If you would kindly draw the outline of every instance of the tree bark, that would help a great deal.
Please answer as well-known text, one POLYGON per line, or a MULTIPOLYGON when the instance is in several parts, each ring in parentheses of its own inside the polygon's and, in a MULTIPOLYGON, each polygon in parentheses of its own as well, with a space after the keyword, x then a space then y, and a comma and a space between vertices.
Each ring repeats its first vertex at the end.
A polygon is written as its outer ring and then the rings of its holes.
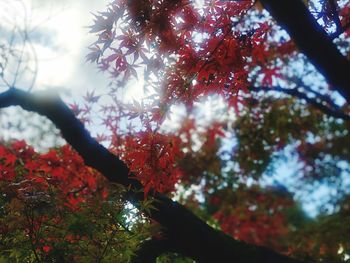
POLYGON ((346 100, 349 105, 350 103, 350 62, 341 53, 331 39, 317 22, 315 19, 301 0, 261 0, 261 2, 274 18, 280 26, 284 28, 295 42, 302 53, 308 57, 311 62, 325 78, 331 86, 332 89, 338 91, 346 100))
MULTIPOLYGON (((152 193, 155 200, 153 204, 154 208, 149 212, 148 216, 160 223, 163 226, 167 240, 172 244, 170 251, 179 253, 192 258, 201 263, 218 262, 271 263, 300 263, 300 261, 293 259, 275 252, 267 248, 253 245, 238 241, 219 231, 214 229, 196 216, 182 205, 159 193, 152 193)), ((111 181, 132 188, 138 191, 130 191, 127 196, 129 200, 137 206, 139 202, 143 200, 144 196, 142 192, 142 187, 139 182, 130 178, 130 172, 125 163, 116 156, 111 153, 94 139, 91 136, 81 123, 59 97, 41 93, 32 94, 15 88, 12 88, 7 91, 0 94, 0 108, 12 106, 19 106, 26 110, 36 112, 49 118, 60 130, 64 138, 82 157, 86 165, 95 169, 111 181)))

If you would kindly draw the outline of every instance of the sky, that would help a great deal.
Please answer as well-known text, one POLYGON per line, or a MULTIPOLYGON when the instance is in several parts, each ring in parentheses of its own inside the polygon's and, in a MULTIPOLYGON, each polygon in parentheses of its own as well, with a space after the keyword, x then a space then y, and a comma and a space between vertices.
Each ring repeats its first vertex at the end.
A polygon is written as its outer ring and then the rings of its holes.
MULTIPOLYGON (((85 57, 89 52, 88 48, 98 37, 88 31, 93 22, 94 14, 105 10, 109 1, 93 0, 86 1, 82 0, 62 0, 58 1, 52 0, 0 0, 0 75, 1 77, 1 65, 6 65, 2 79, 0 78, 0 92, 5 90, 10 86, 15 86, 24 90, 52 90, 59 93, 66 103, 72 103, 80 100, 89 91, 105 92, 110 81, 108 73, 100 72, 95 64, 87 62, 85 57), (14 50, 14 56, 6 49, 1 54, 1 44, 14 50)), ((1 123, 15 122, 20 126, 27 127, 31 124, 26 121, 27 114, 19 109, 4 109, 5 114, 0 114, 1 123)), ((26 133, 10 130, 0 129, 0 137, 8 139, 24 139, 30 142, 37 135, 35 127, 26 133)), ((140 98, 143 94, 143 84, 136 82, 124 92, 124 99, 131 100, 140 98)), ((40 142, 40 148, 44 150, 55 145, 58 141, 51 139, 40 142)), ((47 128, 47 137, 51 129, 47 128)), ((43 118, 39 121, 44 122, 43 118)), ((95 133, 100 132, 96 129, 95 133)))
MULTIPOLYGON (((12 35, 11 32, 15 32, 15 41, 19 49, 23 44, 23 32, 27 30, 28 34, 26 43, 25 53, 31 58, 22 63, 23 68, 27 63, 32 69, 36 68, 36 72, 35 83, 33 87, 34 90, 50 89, 71 91, 75 94, 91 89, 96 89, 99 87, 106 86, 108 82, 108 78, 98 71, 96 66, 85 62, 85 57, 88 51, 87 47, 96 39, 94 35, 88 33, 93 17, 92 12, 103 11, 106 7, 107 1, 93 0, 85 1, 81 0, 69 1, 65 0, 61 1, 45 0, 0 0, 0 13, 1 25, 0 32, 7 37, 7 44, 12 35)), ((16 81, 19 86, 24 89, 28 89, 35 76, 28 74, 22 74, 16 81)), ((7 76, 10 82, 14 79, 9 72, 7 76)))
MULTIPOLYGON (((86 62, 85 57, 88 52, 88 47, 97 37, 89 33, 88 26, 92 24, 94 13, 105 10, 108 1, 94 0, 76 0, 72 1, 66 0, 0 0, 0 92, 5 91, 10 85, 25 90, 52 90, 59 93, 68 104, 80 99, 88 91, 106 88, 109 81, 108 76, 97 69, 96 65, 86 62)), ((27 121, 33 116, 17 108, 8 108, 3 110, 0 116, 0 137, 7 139, 24 139, 45 150, 61 142, 51 135, 54 126, 44 119, 39 117, 37 123, 42 123, 42 129, 46 131, 44 137, 38 130, 33 121, 27 121), (4 129, 4 123, 14 123, 12 129, 4 129), (40 135, 42 139, 34 140, 40 135)), ((54 133, 56 137, 59 133, 56 129, 54 133)))
MULTIPOLYGON (((13 84, 25 90, 40 90, 49 89, 57 91, 68 101, 72 102, 86 93, 86 91, 99 90, 106 88, 109 82, 108 75, 98 71, 96 65, 85 62, 85 57, 88 52, 88 46, 97 39, 89 30, 88 26, 92 24, 94 13, 105 10, 108 1, 94 0, 76 0, 72 1, 66 0, 57 1, 53 0, 0 0, 0 44, 9 45, 15 50, 16 56, 10 57, 7 68, 4 72, 4 79, 0 81, 0 85, 13 84), (22 62, 18 63, 20 57, 22 62)), ((285 182, 286 178, 292 178, 294 162, 287 164, 281 164, 279 175, 266 180, 272 183, 277 179, 285 182)), ((142 83, 137 83, 127 92, 126 97, 130 99, 138 99, 141 95, 142 83)), ((309 202, 304 202, 304 208, 312 215, 316 215, 314 201, 311 197, 309 202)), ((6 109, 12 118, 14 109, 6 109)), ((211 111, 203 111, 203 116, 211 115, 211 111)), ((0 63, 4 63, 3 59, 0 53, 0 63)), ((47 147, 58 143, 52 141, 47 147)), ((315 194, 314 199, 319 199, 320 195, 315 194)), ((0 131, 0 137, 4 135, 4 131, 0 131)), ((4 91, 6 87, 2 86, 0 91, 4 91)), ((23 122, 22 118, 19 123, 23 122)))

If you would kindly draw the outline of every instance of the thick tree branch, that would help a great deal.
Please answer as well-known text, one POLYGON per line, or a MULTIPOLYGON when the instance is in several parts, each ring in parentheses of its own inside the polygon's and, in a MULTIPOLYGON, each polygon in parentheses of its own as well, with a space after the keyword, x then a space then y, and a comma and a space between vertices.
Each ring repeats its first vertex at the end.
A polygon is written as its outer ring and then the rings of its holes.
POLYGON ((310 60, 313 64, 326 79, 335 91, 336 89, 350 104, 350 63, 340 52, 322 28, 317 22, 304 4, 302 0, 261 0, 261 2, 264 6, 281 26, 289 33, 299 48, 310 60))
POLYGON ((0 107, 19 106, 26 110, 35 112, 45 116, 53 122, 61 132, 64 138, 82 157, 87 165, 92 167, 101 172, 108 180, 127 186, 131 184, 139 188, 140 186, 135 180, 133 181, 128 178, 129 171, 126 165, 122 161, 93 139, 82 123, 76 118, 72 112, 62 101, 57 95, 50 92, 29 93, 15 88, 11 88, 0 95, 0 107), (97 158, 93 153, 97 153, 101 159, 97 158))
POLYGON ((146 240, 142 243, 138 252, 137 256, 133 259, 133 263, 151 263, 156 262, 157 257, 165 253, 174 251, 174 247, 172 243, 172 242, 167 239, 161 239, 151 238, 153 239, 146 240))
POLYGON ((277 92, 282 93, 298 98, 303 99, 308 103, 320 110, 329 116, 331 116, 338 119, 342 119, 348 121, 350 121, 350 115, 348 115, 340 111, 336 110, 333 109, 325 105, 321 102, 316 100, 309 97, 304 93, 299 91, 297 88, 289 89, 284 88, 280 87, 276 86, 278 87, 250 87, 250 90, 253 91, 257 92, 261 91, 268 92, 277 92))
MULTIPOLYGON (((152 196, 155 198, 154 207, 150 212, 149 216, 158 222, 163 226, 166 237, 172 242, 174 251, 192 258, 201 263, 218 262, 267 263, 299 263, 301 262, 278 253, 266 248, 248 244, 234 239, 212 228, 183 206, 163 195, 155 192, 152 196)), ((129 170, 126 165, 122 161, 93 139, 81 123, 64 103, 56 96, 40 93, 33 94, 12 88, 7 91, 0 94, 0 108, 12 106, 21 106, 23 109, 36 112, 49 118, 61 131, 62 135, 66 140, 82 157, 87 165, 94 168, 110 180, 126 186, 131 186, 138 190, 142 189, 141 185, 136 181, 129 178, 129 170)), ((143 200, 143 192, 129 192, 128 197, 130 201, 137 205, 139 201, 143 200)))

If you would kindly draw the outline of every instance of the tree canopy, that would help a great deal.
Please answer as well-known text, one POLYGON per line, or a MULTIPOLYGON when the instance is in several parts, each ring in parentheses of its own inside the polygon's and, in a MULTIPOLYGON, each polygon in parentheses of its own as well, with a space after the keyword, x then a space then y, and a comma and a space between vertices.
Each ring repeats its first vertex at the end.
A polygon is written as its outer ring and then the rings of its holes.
MULTIPOLYGON (((78 102, 65 102, 53 91, 26 91, 11 83, 0 95, 0 108, 16 106, 46 117, 57 127, 67 144, 43 152, 32 147, 30 141, 2 141, 0 147, 0 262, 252 262, 257 263, 348 262, 350 258, 350 199, 349 195, 350 107, 350 44, 350 5, 349 1, 321 0, 256 0, 252 1, 184 0, 116 0, 109 3, 104 11, 95 13, 89 31, 97 37, 85 58, 111 77, 110 86, 87 91, 78 102), (142 88, 142 99, 130 102, 122 98, 126 90, 135 84, 142 88), (312 219, 302 207, 303 201, 313 202, 313 195, 318 206, 318 216, 312 219), (104 132, 92 137, 87 128, 97 127, 104 132)), ((6 63, 0 61, 0 77, 6 81, 6 63)), ((2 61, 7 61, 9 49, 0 45, 2 61)))

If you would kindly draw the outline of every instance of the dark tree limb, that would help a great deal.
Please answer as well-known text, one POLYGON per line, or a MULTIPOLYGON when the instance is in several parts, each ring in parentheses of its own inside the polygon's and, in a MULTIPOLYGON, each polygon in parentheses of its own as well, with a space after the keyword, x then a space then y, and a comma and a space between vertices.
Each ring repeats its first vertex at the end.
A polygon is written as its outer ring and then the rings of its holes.
POLYGON ((326 104, 326 105, 335 110, 339 110, 340 108, 340 106, 334 102, 334 100, 330 98, 330 97, 315 90, 306 85, 300 80, 295 83, 297 87, 296 87, 297 89, 300 88, 304 90, 305 90, 306 94, 312 94, 315 98, 315 100, 319 101, 326 104))
POLYGON ((330 35, 330 39, 333 40, 337 38, 346 31, 350 28, 350 23, 347 24, 343 26, 342 26, 341 30, 337 30, 337 31, 331 34, 330 35))
POLYGON ((331 86, 333 90, 337 90, 347 101, 350 105, 350 62, 343 56, 323 29, 317 22, 304 4, 302 0, 261 0, 261 2, 274 18, 289 34, 301 51, 308 57, 311 62, 326 79, 331 86))
POLYGON ((133 181, 128 178, 129 171, 126 165, 117 157, 111 153, 94 139, 91 136, 82 123, 77 119, 73 113, 62 101, 57 95, 51 92, 45 92, 29 93, 15 88, 11 88, 0 95, 0 107, 19 106, 28 111, 32 111, 44 116, 45 116, 53 122, 61 132, 65 140, 81 155, 84 160, 85 164, 99 171, 110 181, 127 186, 131 184, 137 188, 141 188, 137 181, 133 181), (93 153, 97 153, 101 159, 96 158, 93 153))
MULTIPOLYGON (((167 239, 171 242, 173 251, 192 258, 201 263, 217 262, 272 263, 300 263, 300 261, 285 256, 263 247, 252 245, 236 240, 221 232, 212 228, 179 203, 173 201, 169 198, 159 193, 152 193, 155 200, 153 204, 154 208, 148 214, 152 219, 160 223, 164 229, 167 239)), ((19 106, 26 110, 36 112, 49 118, 61 131, 62 135, 66 140, 82 157, 86 165, 94 168, 111 181, 133 188, 138 191, 130 191, 127 196, 129 200, 137 206, 139 202, 143 200, 144 196, 142 192, 142 187, 138 181, 129 178, 130 172, 126 164, 93 139, 83 125, 75 116, 59 97, 43 93, 30 93, 13 88, 0 94, 0 108, 12 106, 19 106)))
POLYGON ((134 259, 133 258, 133 263, 152 263, 156 262, 157 257, 158 257, 165 253, 174 251, 174 246, 170 240, 166 239, 152 238, 153 239, 145 240, 142 244, 141 242, 140 248, 138 251, 138 253, 134 259))
POLYGON ((350 121, 350 115, 348 115, 338 110, 332 109, 333 108, 327 106, 321 102, 309 97, 304 93, 299 91, 297 88, 289 89, 277 86, 275 87, 250 87, 249 90, 257 92, 261 91, 268 92, 277 92, 282 93, 301 99, 303 99, 308 103, 316 108, 320 110, 327 115, 338 119, 342 119, 346 121, 350 121))
POLYGON ((336 0, 327 0, 328 5, 329 4, 332 14, 333 21, 336 27, 336 33, 340 34, 343 30, 342 26, 338 13, 338 6, 336 0))

